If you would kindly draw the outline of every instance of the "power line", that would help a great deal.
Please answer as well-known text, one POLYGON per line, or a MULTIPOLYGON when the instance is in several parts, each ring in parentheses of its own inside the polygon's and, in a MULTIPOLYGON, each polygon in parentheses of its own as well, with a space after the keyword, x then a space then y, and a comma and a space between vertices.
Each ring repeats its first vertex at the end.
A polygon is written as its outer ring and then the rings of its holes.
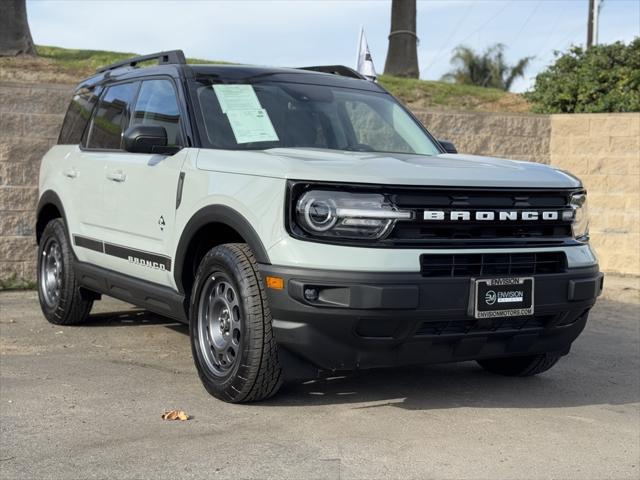
POLYGON ((455 36, 475 5, 475 3, 471 3, 467 8, 464 14, 460 19, 457 24, 443 43, 438 52, 434 57, 431 63, 426 67, 425 71, 430 70, 433 65, 439 60, 444 53, 445 47, 446 49, 450 42, 455 36))
MULTIPOLYGON (((577 37, 579 32, 584 30, 581 30, 585 27, 583 25, 579 25, 569 31, 568 35, 565 35, 561 41, 556 44, 560 47, 558 48, 564 50, 562 49, 568 48, 566 44, 569 40, 570 42, 569 46, 574 44, 574 41, 570 41, 573 37, 577 37)), ((578 44, 580 43, 579 41, 578 44)))
POLYGON ((549 45, 552 41, 553 34, 554 34, 560 21, 561 17, 560 15, 556 15, 551 28, 547 34, 546 37, 547 39, 543 46, 538 51, 535 55, 536 58, 544 51, 549 47, 549 45))
POLYGON ((511 45, 514 45, 517 41, 527 25, 539 8, 542 2, 542 0, 538 0, 538 2, 527 17, 511 43, 511 45))
POLYGON ((506 8, 512 4, 514 0, 510 0, 504 4, 502 8, 497 11, 497 12, 481 25, 464 38, 460 43, 463 44, 470 38, 484 28, 491 22, 506 10, 506 8))

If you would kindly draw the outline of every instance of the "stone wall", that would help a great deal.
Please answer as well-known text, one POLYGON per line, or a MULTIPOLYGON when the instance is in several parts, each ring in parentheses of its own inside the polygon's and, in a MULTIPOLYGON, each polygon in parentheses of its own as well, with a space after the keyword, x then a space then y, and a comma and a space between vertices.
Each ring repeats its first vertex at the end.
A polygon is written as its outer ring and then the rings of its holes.
POLYGON ((550 117, 546 115, 505 114, 470 112, 443 112, 421 111, 413 111, 417 118, 424 124, 435 137, 439 139, 452 141, 460 152, 522 160, 528 160, 548 164, 550 159, 549 154, 549 142, 551 126, 550 117))
MULTIPOLYGON (((603 270, 621 273, 640 274, 638 262, 640 192, 639 161, 640 114, 604 115, 535 115, 464 112, 436 112, 419 110, 414 113, 437 138, 453 141, 460 152, 535 161, 559 166, 583 178, 590 193, 593 239, 599 253, 603 270)), ((15 277, 28 280, 35 279, 34 209, 36 204, 39 165, 41 157, 55 141, 72 91, 71 85, 29 85, 0 82, 0 280, 15 277)))
POLYGON ((568 171, 581 178, 587 189, 591 216, 590 234, 603 270, 607 271, 639 275, 640 271, 640 114, 583 114, 579 115, 551 115, 550 164, 568 171))
POLYGON ((56 141, 60 127, 72 90, 70 86, 50 85, 30 85, 6 83, 0 83, 0 281, 14 277, 18 279, 31 280, 35 278, 35 256, 36 252, 34 232, 38 179, 40 160, 44 154, 56 141))

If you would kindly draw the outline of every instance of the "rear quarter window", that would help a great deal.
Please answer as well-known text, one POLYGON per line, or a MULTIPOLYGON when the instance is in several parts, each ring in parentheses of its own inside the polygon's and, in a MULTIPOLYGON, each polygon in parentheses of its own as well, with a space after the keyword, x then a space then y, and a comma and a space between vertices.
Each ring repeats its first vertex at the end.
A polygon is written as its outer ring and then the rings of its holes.
POLYGON ((80 144, 84 132, 89 122, 93 110, 97 102, 97 96, 93 91, 87 90, 76 92, 67 110, 60 133, 58 140, 58 144, 80 144))

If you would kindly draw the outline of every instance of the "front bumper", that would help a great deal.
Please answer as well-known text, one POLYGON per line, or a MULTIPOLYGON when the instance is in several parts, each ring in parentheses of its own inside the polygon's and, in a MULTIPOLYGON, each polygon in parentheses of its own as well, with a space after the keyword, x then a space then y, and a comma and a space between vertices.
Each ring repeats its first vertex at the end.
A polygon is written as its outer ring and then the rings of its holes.
POLYGON ((569 269, 566 273, 535 275, 535 315, 527 317, 476 320, 468 313, 472 280, 468 277, 427 278, 418 273, 380 273, 346 272, 260 265, 262 276, 275 276, 285 279, 285 288, 281 290, 267 289, 275 334, 280 348, 285 350, 287 356, 304 360, 320 370, 347 370, 427 363, 437 363, 548 352, 567 353, 571 344, 584 328, 589 310, 602 290, 603 276, 596 267, 569 269), (306 300, 304 293, 307 288, 315 288, 319 293, 318 299, 306 300))

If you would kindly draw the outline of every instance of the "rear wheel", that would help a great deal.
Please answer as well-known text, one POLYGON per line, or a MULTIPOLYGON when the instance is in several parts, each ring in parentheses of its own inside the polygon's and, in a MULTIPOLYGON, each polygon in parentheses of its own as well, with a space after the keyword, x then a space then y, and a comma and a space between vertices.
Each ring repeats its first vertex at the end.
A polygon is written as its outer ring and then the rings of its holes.
POLYGON ((279 364, 276 345, 272 330, 272 321, 261 277, 253 254, 246 244, 225 244, 211 249, 201 261, 196 277, 190 305, 190 334, 193 356, 198 373, 207 391, 212 395, 225 401, 236 403, 263 400, 275 394, 281 384, 281 369, 279 364))
POLYGON ((547 353, 520 357, 503 358, 482 360, 477 361, 482 368, 492 373, 506 376, 521 377, 533 376, 544 372, 553 367, 560 359, 561 355, 547 353))
POLYGON ((41 308, 46 319, 51 323, 59 325, 69 325, 82 323, 88 316, 94 301, 83 299, 78 288, 73 267, 73 255, 70 243, 67 237, 65 225, 62 219, 58 218, 53 220, 46 225, 39 244, 38 253, 38 291, 41 308))

